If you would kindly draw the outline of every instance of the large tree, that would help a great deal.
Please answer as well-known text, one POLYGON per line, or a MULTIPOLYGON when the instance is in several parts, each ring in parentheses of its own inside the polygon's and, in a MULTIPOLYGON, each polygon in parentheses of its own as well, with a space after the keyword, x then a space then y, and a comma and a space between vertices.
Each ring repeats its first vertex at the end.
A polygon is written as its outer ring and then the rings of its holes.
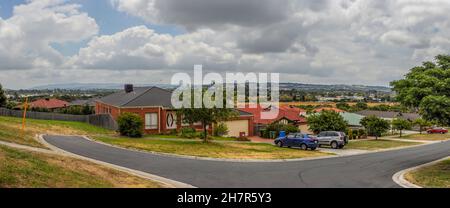
POLYGON ((348 123, 339 113, 332 111, 326 111, 326 110, 319 113, 313 114, 308 116, 307 119, 310 130, 314 132, 314 133, 318 133, 322 131, 339 131, 346 132, 348 124, 348 123))
POLYGON ((367 116, 369 117, 364 117, 360 122, 361 125, 364 126, 366 130, 370 136, 375 136, 377 140, 379 136, 380 138, 384 132, 385 133, 389 130, 390 126, 390 122, 381 118, 374 116, 367 116))
POLYGON ((397 94, 397 98, 399 102, 408 107, 418 110, 424 119, 437 122, 443 125, 450 125, 450 55, 437 55, 434 62, 424 62, 421 66, 413 67, 404 79, 392 82, 393 89, 397 94))
POLYGON ((1 84, 0 85, 0 107, 5 107, 7 103, 7 98, 1 84))

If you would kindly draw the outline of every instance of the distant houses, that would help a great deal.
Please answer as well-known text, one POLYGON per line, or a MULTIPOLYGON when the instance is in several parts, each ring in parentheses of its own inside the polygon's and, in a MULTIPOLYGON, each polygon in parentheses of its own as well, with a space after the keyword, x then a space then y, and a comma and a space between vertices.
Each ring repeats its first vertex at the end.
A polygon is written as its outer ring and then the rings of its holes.
POLYGON ((365 117, 368 116, 376 116, 391 121, 396 118, 402 118, 406 120, 413 121, 421 117, 419 114, 415 113, 406 113, 391 111, 379 111, 367 110, 363 110, 355 113, 365 117))
MULTIPOLYGON (((39 99, 32 102, 28 103, 28 109, 33 110, 47 111, 52 112, 56 112, 68 107, 69 105, 69 103, 65 101, 57 99, 51 98, 46 98, 44 99, 39 99)), ((23 109, 24 105, 25 104, 22 104, 18 106, 15 108, 22 109, 23 109)))

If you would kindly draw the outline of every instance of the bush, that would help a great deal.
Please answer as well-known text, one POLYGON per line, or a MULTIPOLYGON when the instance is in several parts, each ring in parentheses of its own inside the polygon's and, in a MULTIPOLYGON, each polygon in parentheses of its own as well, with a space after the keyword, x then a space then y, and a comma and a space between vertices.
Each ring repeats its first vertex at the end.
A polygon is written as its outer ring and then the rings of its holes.
POLYGON ((358 132, 358 139, 367 138, 367 132, 363 129, 359 129, 358 132))
POLYGON ((220 123, 219 126, 218 124, 214 130, 214 136, 223 136, 227 134, 228 134, 229 131, 227 125, 224 123, 220 123))
POLYGON ((352 131, 353 138, 352 139, 354 140, 358 138, 358 130, 355 129, 353 130, 352 131))
POLYGON ((286 134, 299 132, 300 130, 296 126, 289 124, 288 124, 273 123, 268 125, 263 134, 264 139, 265 138, 269 138, 270 136, 270 132, 276 132, 276 135, 274 136, 278 136, 280 131, 285 131, 286 133, 286 134))
POLYGON ((349 140, 353 140, 353 131, 350 129, 347 134, 347 135, 349 139, 349 140))
POLYGON ((185 138, 189 138, 190 139, 195 138, 199 136, 194 128, 186 127, 185 127, 181 129, 181 133, 180 136, 185 138))
POLYGON ((252 141, 247 137, 239 137, 235 139, 237 140, 235 141, 252 141))
POLYGON ((122 113, 118 118, 117 122, 119 127, 119 131, 122 136, 132 137, 133 138, 137 138, 142 137, 143 133, 143 126, 144 122, 140 116, 133 113, 131 113, 125 112, 127 113, 122 113))

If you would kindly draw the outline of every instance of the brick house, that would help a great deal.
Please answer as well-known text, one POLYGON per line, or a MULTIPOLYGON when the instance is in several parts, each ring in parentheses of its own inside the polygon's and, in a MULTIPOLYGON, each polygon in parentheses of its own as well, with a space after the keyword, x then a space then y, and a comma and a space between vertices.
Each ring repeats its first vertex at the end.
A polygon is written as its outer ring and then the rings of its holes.
MULTIPOLYGON (((69 107, 70 104, 67 102, 62 100, 51 98, 47 98, 43 99, 39 99, 32 102, 28 103, 28 109, 32 110, 35 109, 45 109, 52 112, 56 112, 62 109, 69 107)), ((23 109, 24 104, 22 104, 16 107, 18 109, 23 109)))
POLYGON ((277 108, 273 106, 268 108, 262 108, 260 105, 256 108, 251 108, 247 107, 245 108, 241 108, 240 110, 248 113, 254 115, 254 132, 257 133, 264 129, 270 124, 274 123, 289 124, 296 126, 303 132, 308 132, 308 129, 306 117, 305 118, 306 112, 302 109, 298 108, 289 106, 281 106, 277 107, 279 112, 276 118, 270 119, 261 119, 261 113, 265 111, 269 111, 271 107, 272 108, 277 108))
MULTIPOLYGON (((171 98, 172 92, 167 90, 156 87, 138 87, 134 88, 133 85, 125 85, 125 89, 116 93, 110 95, 96 100, 95 110, 97 114, 109 114, 116 120, 121 113, 127 112, 136 113, 143 119, 144 123, 143 129, 146 134, 155 134, 168 133, 175 130, 179 131, 184 127, 192 127, 199 130, 203 129, 201 123, 191 124, 186 124, 181 122, 182 120, 177 114, 171 103, 171 98)), ((253 116, 244 112, 239 111, 240 117, 225 122, 230 130, 228 137, 238 137, 240 133, 245 132, 246 136, 253 136, 253 116)), ((210 126, 208 128, 211 133, 214 127, 210 126)))

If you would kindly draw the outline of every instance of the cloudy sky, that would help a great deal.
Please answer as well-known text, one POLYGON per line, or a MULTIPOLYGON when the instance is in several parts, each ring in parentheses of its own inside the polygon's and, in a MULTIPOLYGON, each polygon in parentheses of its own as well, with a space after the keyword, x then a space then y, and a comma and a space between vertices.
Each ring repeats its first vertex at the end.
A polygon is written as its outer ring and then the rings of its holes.
POLYGON ((206 71, 221 72, 281 72, 281 81, 330 84, 334 83, 376 85, 387 86, 390 81, 401 78, 411 67, 442 53, 450 54, 450 0, 243 0, 55 0, 1 0, 0 5, 0 83, 9 88, 26 88, 38 85, 61 83, 168 83, 174 72, 192 72, 193 64, 203 64, 206 71))

